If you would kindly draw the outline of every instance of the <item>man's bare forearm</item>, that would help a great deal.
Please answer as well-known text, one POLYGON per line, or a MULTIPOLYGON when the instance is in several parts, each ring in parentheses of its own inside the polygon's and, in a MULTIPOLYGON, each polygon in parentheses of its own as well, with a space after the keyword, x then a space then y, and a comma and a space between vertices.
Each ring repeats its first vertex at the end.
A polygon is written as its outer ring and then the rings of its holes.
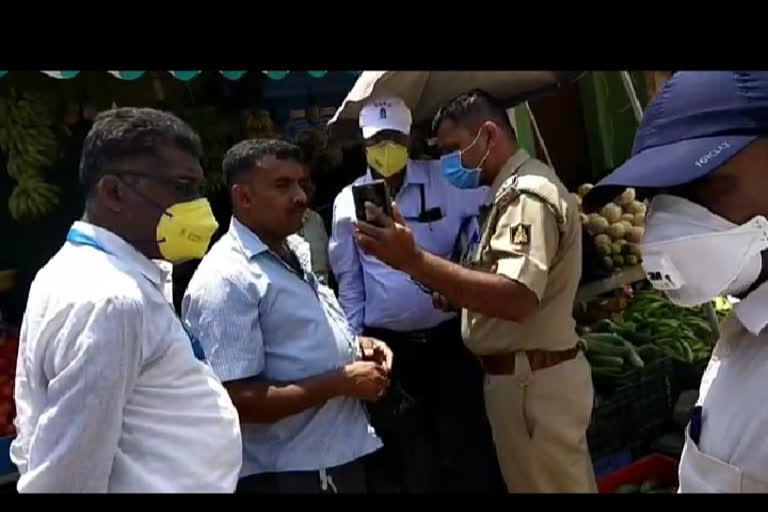
POLYGON ((293 383, 276 383, 254 378, 228 382, 225 385, 243 423, 275 423, 281 419, 298 413, 307 409, 321 405, 333 398, 345 394, 343 370, 339 370, 297 381, 293 383))
POLYGON ((536 309, 537 301, 534 294, 524 286, 502 275, 472 270, 422 250, 419 255, 405 271, 420 282, 443 295, 450 304, 490 317, 520 322, 536 309))

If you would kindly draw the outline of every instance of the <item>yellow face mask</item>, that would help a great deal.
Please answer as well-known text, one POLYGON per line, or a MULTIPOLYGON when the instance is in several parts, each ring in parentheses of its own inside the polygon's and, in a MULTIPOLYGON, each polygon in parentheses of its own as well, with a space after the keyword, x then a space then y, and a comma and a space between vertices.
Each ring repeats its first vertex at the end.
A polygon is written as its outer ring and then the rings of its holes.
POLYGON ((206 253, 212 236, 219 227, 207 199, 200 198, 194 200, 173 204, 162 214, 157 227, 157 241, 160 252, 164 259, 173 263, 179 263, 194 259, 201 259, 206 253))
POLYGON ((383 141, 375 145, 366 148, 367 160, 368 164, 380 174, 384 178, 390 177, 404 170, 408 159, 408 152, 406 147, 391 141, 383 141))

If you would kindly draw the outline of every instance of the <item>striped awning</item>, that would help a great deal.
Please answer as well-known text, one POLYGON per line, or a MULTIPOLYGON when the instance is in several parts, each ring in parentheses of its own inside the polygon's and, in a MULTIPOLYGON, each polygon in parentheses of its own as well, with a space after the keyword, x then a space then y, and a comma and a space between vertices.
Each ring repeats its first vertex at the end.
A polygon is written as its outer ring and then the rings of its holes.
MULTIPOLYGON (((134 80, 141 77, 146 71, 107 71, 108 73, 121 80, 134 80)), ((60 79, 70 79, 75 77, 81 72, 77 71, 40 71, 50 77, 60 79)), ((167 71, 174 77, 182 81, 188 81, 200 75, 201 71, 167 71)), ((280 80, 292 73, 291 71, 260 71, 273 80, 280 80)), ((243 77, 248 71, 219 71, 220 74, 230 80, 237 80, 243 77)), ((329 71, 305 71, 311 76, 315 78, 321 78, 326 75, 329 71)), ((346 73, 357 75, 361 73, 360 71, 347 71, 346 73)), ((0 78, 6 75, 9 71, 0 71, 0 78)))

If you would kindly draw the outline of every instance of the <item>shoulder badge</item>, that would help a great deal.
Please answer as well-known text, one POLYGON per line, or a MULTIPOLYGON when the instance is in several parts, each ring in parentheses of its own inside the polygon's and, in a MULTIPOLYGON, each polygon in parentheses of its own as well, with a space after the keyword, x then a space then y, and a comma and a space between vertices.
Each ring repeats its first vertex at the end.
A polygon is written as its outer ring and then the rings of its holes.
POLYGON ((512 244, 521 246, 530 244, 530 225, 524 224, 518 224, 517 226, 513 227, 511 231, 512 235, 512 244))

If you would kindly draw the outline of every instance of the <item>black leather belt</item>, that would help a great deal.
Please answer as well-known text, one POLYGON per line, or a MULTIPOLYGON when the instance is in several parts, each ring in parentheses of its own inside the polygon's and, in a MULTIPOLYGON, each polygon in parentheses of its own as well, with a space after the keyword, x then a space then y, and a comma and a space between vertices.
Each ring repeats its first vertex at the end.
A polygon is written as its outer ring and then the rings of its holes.
POLYGON ((364 335, 373 337, 385 341, 390 340, 419 343, 425 343, 432 339, 448 334, 455 335, 460 326, 459 318, 446 321, 432 328, 409 331, 396 331, 382 328, 368 327, 364 328, 364 335))

